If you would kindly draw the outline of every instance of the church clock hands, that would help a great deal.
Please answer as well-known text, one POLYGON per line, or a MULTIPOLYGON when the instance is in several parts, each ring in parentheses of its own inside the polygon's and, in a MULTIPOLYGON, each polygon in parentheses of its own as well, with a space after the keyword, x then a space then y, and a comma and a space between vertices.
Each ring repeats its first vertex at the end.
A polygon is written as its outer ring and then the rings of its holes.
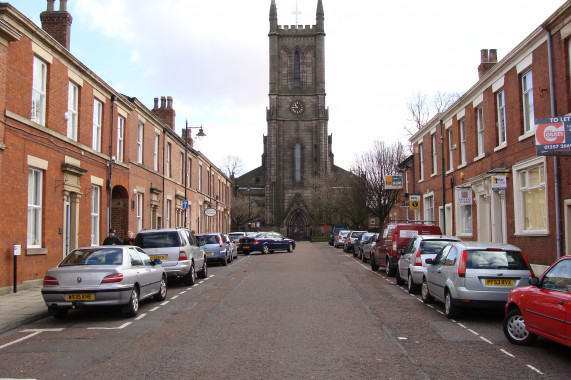
POLYGON ((305 109, 304 103, 302 101, 298 100, 295 100, 290 106, 290 111, 294 114, 299 115, 303 113, 305 109))

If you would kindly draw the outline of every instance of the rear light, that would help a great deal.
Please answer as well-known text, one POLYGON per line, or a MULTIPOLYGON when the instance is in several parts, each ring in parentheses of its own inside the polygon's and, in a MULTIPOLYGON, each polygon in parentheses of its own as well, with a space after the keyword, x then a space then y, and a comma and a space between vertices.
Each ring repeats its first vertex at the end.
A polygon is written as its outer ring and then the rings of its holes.
POLYGON ((219 247, 223 247, 223 244, 220 236, 218 234, 217 237, 219 243, 219 247))
POLYGON ((55 286, 59 285, 59 283, 57 279, 53 277, 49 276, 45 276, 43 281, 43 285, 50 285, 55 286))
POLYGON ((116 273, 118 274, 114 274, 106 276, 101 282, 101 284, 110 283, 115 283, 122 282, 123 278, 123 274, 121 273, 116 273))
POLYGON ((395 231, 394 235, 393 236, 393 247, 392 245, 393 254, 396 254, 397 252, 398 234, 399 233, 395 231))
POLYGON ((420 248, 419 248, 416 253, 415 258, 414 266, 422 266, 422 263, 421 252, 420 248))
POLYGON ((254 242, 254 244, 259 244, 259 240, 257 239, 255 239, 254 242))
POLYGON ((523 253, 523 251, 521 254, 527 266, 530 271, 531 275, 531 277, 535 277, 533 270, 526 257, 523 253))
POLYGON ((349 238, 351 237, 347 238, 347 243, 350 244, 351 244, 351 238, 349 238))
POLYGON ((461 255, 458 270, 458 276, 461 277, 465 277, 466 273, 467 257, 467 252, 468 251, 464 250, 461 255))
POLYGON ((188 257, 185 251, 179 251, 179 261, 188 260, 188 257))

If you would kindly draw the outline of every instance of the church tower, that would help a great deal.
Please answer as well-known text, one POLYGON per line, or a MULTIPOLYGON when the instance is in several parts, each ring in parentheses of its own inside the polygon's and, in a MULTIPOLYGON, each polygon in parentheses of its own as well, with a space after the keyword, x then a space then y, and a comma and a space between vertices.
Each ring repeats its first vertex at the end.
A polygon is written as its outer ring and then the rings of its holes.
POLYGON ((325 46, 324 13, 322 0, 317 0, 316 25, 294 26, 278 26, 276 0, 271 0, 269 16, 269 105, 266 110, 267 133, 264 137, 264 150, 262 158, 262 167, 254 170, 237 179, 240 189, 248 188, 248 198, 253 187, 259 189, 257 204, 264 204, 264 229, 273 229, 295 239, 307 239, 326 222, 319 215, 312 215, 312 202, 316 195, 316 180, 337 170, 345 171, 334 166, 331 145, 332 140, 328 132, 329 111, 326 105, 325 74, 325 46))

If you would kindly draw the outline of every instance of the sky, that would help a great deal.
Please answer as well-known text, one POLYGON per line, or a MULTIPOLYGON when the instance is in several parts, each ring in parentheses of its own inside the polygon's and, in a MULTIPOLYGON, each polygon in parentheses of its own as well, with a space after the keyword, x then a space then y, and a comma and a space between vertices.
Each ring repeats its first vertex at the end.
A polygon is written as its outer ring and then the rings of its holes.
MULTIPOLYGON (((172 96, 176 117, 175 131, 180 134, 187 120, 190 127, 203 127, 207 137, 195 143, 194 147, 220 167, 229 155, 240 157, 243 174, 260 166, 263 149, 263 135, 267 134, 266 114, 269 84, 269 12, 271 0, 69 0, 67 8, 73 19, 71 30, 71 53, 118 92, 135 97, 151 110, 157 97, 172 96)), ((325 14, 325 59, 327 103, 329 110, 328 134, 332 134, 332 148, 336 165, 349 170, 357 156, 369 150, 375 140, 408 144, 408 134, 404 127, 410 123, 405 101, 418 92, 430 95, 440 92, 463 94, 477 82, 481 49, 497 49, 500 61, 563 4, 564 0, 481 0, 477 2, 453 0, 415 0, 393 1, 367 0, 322 0, 325 14)), ((296 5, 299 25, 314 25, 317 0, 276 0, 279 25, 296 25, 296 5)), ((7 0, 38 26, 40 13, 48 8, 46 0, 7 0)), ((59 0, 55 1, 55 10, 59 10, 59 0)))

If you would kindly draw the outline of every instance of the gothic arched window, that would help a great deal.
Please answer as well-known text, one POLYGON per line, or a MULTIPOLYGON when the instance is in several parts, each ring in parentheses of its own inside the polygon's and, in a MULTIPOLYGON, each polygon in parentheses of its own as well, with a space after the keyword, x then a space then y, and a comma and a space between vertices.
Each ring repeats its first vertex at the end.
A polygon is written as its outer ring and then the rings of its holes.
POLYGON ((298 143, 296 143, 295 148, 295 181, 297 182, 301 182, 301 145, 298 143))
POLYGON ((300 71, 301 71, 300 67, 301 63, 300 54, 298 50, 296 50, 294 54, 294 85, 296 86, 300 86, 301 84, 301 76, 300 71))

